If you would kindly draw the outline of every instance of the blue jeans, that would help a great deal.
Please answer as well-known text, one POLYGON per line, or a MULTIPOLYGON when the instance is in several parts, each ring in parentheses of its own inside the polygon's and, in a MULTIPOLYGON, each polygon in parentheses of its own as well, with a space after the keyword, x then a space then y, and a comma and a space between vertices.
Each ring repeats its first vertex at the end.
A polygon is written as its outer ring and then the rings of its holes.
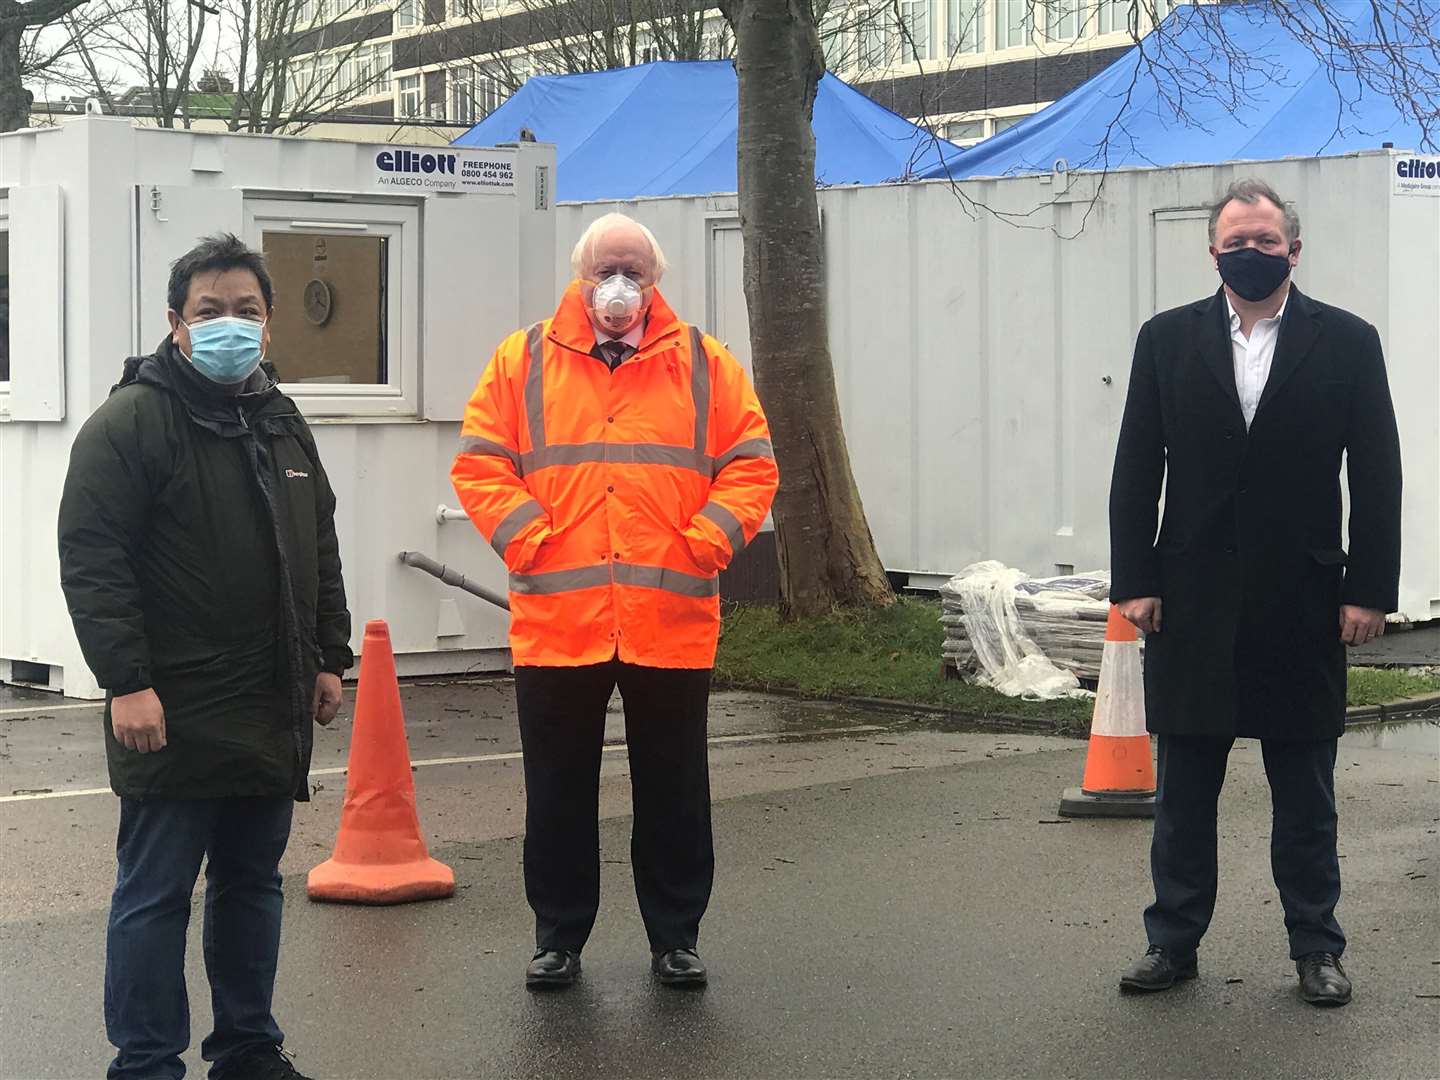
POLYGON ((237 1049, 283 1042, 283 1035, 270 1012, 281 930, 282 894, 278 864, 289 838, 293 808, 292 798, 234 798, 194 800, 122 799, 117 845, 118 872, 107 931, 105 1010, 107 1035, 118 1051, 106 1075, 111 1080, 179 1080, 186 1070, 180 1056, 190 1043, 190 1017, 183 963, 191 899, 202 859, 206 859, 204 958, 211 990, 215 1029, 202 1044, 202 1057, 213 1063, 212 1076, 237 1049))

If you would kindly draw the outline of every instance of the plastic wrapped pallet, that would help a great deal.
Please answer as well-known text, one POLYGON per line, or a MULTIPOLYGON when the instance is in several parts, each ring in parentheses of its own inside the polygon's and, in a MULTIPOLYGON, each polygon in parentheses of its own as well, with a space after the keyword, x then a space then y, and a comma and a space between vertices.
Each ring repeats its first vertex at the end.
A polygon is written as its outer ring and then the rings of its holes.
POLYGON ((994 680, 1008 657, 1023 658, 1026 642, 1052 666, 1083 682, 1098 680, 1108 608, 1109 574, 1102 571, 1045 579, 1033 579, 1022 572, 992 561, 969 566, 942 587, 943 662, 968 678, 994 680), (999 604, 1002 610, 1013 607, 1015 615, 1011 631, 1018 640, 1008 642, 998 635, 1008 620, 983 611, 999 604), (984 631, 978 647, 970 626, 981 619, 984 631), (967 609, 966 595, 972 598, 967 609))

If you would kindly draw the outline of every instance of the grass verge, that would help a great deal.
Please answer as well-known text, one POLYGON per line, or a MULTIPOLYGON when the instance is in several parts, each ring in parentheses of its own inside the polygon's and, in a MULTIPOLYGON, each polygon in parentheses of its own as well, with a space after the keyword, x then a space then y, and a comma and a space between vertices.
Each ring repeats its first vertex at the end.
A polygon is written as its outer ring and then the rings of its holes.
MULTIPOLYGON (((792 624, 781 624, 773 607, 740 607, 729 611, 724 620, 715 673, 718 682, 737 688, 790 692, 819 698, 870 697, 943 708, 975 717, 1010 717, 1053 722, 1059 731, 1088 732, 1092 707, 1089 701, 1026 701, 941 676, 942 633, 938 602, 903 597, 888 610, 858 613, 844 612, 792 624)), ((1349 705, 1373 705, 1440 690, 1440 677, 1352 667, 1349 682, 1349 705)))

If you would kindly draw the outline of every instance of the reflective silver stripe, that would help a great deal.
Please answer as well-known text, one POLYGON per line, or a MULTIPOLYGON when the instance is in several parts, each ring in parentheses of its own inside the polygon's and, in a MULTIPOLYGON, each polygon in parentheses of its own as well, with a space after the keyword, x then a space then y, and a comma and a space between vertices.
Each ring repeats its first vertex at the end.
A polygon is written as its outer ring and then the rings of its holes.
POLYGON ((510 591, 526 595, 550 595, 611 584, 611 567, 607 564, 567 570, 529 574, 511 574, 509 580, 510 591))
POLYGON ((515 451, 489 440, 474 436, 465 436, 461 438, 458 454, 469 454, 502 457, 508 459, 517 470, 521 467, 521 456, 515 451))
POLYGON ((706 449, 711 391, 708 357, 704 349, 702 331, 693 324, 690 328, 691 344, 691 387, 695 413, 695 425, 694 448, 698 454, 703 454, 706 449))
POLYGON ((524 526, 544 513, 543 508, 538 501, 531 499, 522 503, 513 510, 500 522, 491 538, 491 547, 503 558, 509 545, 524 526))
POLYGON ((614 579, 617 584, 653 588, 689 597, 704 598, 716 596, 719 590, 718 579, 714 576, 702 577, 666 568, 636 565, 617 562, 613 565, 614 579))
POLYGON ((741 442, 725 453, 717 457, 714 462, 713 475, 718 475, 720 471, 734 461, 741 458, 764 458, 773 460, 774 456, 773 447, 771 441, 765 438, 756 438, 741 442))
POLYGON ((656 444, 597 443, 582 444, 555 444, 519 456, 519 468, 522 476, 544 468, 589 463, 647 464, 666 465, 690 470, 707 477, 711 476, 713 464, 709 457, 690 448, 656 444))
POLYGON ((703 577, 661 567, 645 566, 616 562, 612 565, 608 564, 535 574, 512 574, 509 579, 511 592, 526 595, 551 595, 608 585, 613 583, 657 589, 689 597, 706 598, 718 595, 719 587, 717 577, 703 577))
POLYGON ((530 361, 524 394, 532 448, 538 450, 546 446, 544 410, 544 369, 543 364, 544 354, 543 323, 535 323, 527 332, 530 361))
POLYGON ((730 510, 718 502, 710 501, 700 509, 699 514, 705 517, 722 529, 730 543, 732 554, 738 553, 745 545, 744 532, 741 523, 730 510))

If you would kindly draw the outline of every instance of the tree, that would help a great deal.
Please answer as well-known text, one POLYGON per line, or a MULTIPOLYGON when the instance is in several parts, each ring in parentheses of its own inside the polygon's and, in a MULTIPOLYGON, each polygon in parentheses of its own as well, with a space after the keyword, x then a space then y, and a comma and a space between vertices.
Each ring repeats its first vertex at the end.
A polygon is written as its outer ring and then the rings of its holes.
POLYGON ((744 289, 749 313, 752 354, 757 388, 767 411, 782 481, 774 506, 783 617, 806 617, 838 607, 880 607, 894 599, 871 534, 849 460, 828 343, 824 256, 815 186, 815 144, 811 120, 818 82, 826 67, 813 8, 787 0, 722 0, 721 7, 734 33, 739 94, 738 160, 739 210, 744 242, 744 289))
POLYGON ((24 85, 27 65, 23 62, 25 45, 32 31, 55 25, 86 0, 31 0, 23 3, 18 0, 0 0, 0 132, 13 131, 28 126, 32 96, 24 85))

